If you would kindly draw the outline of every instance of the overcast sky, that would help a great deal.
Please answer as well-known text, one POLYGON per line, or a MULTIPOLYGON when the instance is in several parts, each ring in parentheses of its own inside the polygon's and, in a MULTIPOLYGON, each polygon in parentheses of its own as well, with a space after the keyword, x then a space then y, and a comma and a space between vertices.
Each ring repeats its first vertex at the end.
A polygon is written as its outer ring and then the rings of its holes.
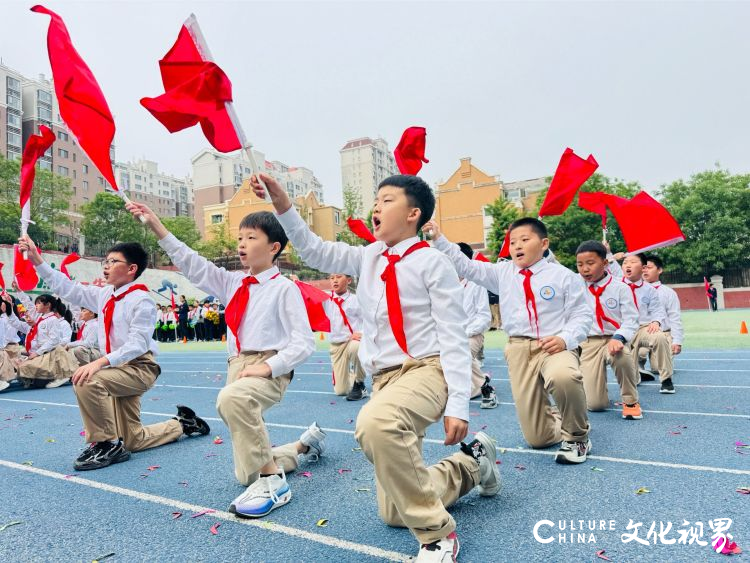
MULTIPOLYGON (((95 2, 54 1, 44 4, 64 17, 76 47, 98 79, 117 121, 117 159, 123 161, 145 156, 170 174, 189 174, 191 157, 207 145, 198 128, 170 135, 138 102, 141 97, 162 94, 157 62, 175 40, 182 22, 193 11, 197 16, 215 58, 233 82, 235 104, 248 137, 271 159, 311 168, 323 184, 328 202, 341 203, 340 147, 350 138, 383 136, 393 149, 407 125, 426 126, 428 163, 420 174, 431 183, 448 177, 465 155, 484 171, 510 181, 550 175, 566 145, 584 157, 593 152, 604 175, 639 181, 649 189, 720 164, 734 172, 750 172, 750 2, 412 2, 116 2, 99 0, 95 2)), ((49 17, 28 11, 33 2, 13 2, 1 5, 0 56, 4 64, 30 76, 50 72, 45 40, 49 17)))

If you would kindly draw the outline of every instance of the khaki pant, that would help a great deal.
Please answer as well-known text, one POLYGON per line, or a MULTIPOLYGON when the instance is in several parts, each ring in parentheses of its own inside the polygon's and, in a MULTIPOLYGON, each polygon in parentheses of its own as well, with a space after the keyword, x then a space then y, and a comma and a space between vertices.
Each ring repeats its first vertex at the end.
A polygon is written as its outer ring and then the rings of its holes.
POLYGON ((357 419, 355 436, 368 460, 374 465, 379 513, 383 521, 389 526, 408 527, 421 544, 429 543, 443 538, 455 530, 455 522, 446 509, 479 484, 479 466, 471 456, 458 452, 427 468, 423 461, 422 444, 426 429, 442 417, 448 397, 447 387, 439 359, 433 357, 420 360, 408 359, 402 366, 381 372, 373 378, 373 394, 371 400, 361 409, 357 419))
POLYGON ((499 304, 490 304, 491 318, 492 316, 491 323, 491 327, 495 328, 499 330, 502 326, 502 322, 500 312, 499 304))
POLYGON ((536 340, 520 337, 510 337, 505 349, 505 356, 508 366, 512 392, 522 432, 527 442, 534 448, 543 448, 562 441, 585 441, 590 431, 583 380, 577 353, 566 350, 553 355, 544 352, 536 340), (550 393, 554 399, 557 409, 553 408, 549 400, 550 393))
POLYGON ((607 346, 610 339, 609 336, 590 336, 581 346, 581 368, 588 409, 592 411, 599 411, 607 409, 609 405, 607 386, 607 365, 611 365, 620 388, 620 396, 623 403, 628 404, 633 404, 638 402, 637 378, 630 347, 626 344, 621 352, 613 357, 608 352, 607 346))
POLYGON ((469 341, 472 359, 472 382, 471 399, 481 395, 481 388, 485 381, 485 376, 482 370, 481 360, 480 356, 483 352, 485 338, 483 333, 469 337, 469 341))
POLYGON ((10 355, 5 349, 0 350, 0 381, 11 381, 16 379, 16 372, 14 363, 10 355))
POLYGON ((259 469, 272 460, 287 473, 294 471, 298 465, 296 443, 291 443, 272 449, 270 440, 263 417, 266 410, 280 402, 292 378, 292 373, 273 378, 253 377, 238 378, 239 374, 246 366, 259 364, 276 354, 275 350, 265 352, 245 352, 229 360, 227 384, 218 394, 216 408, 231 434, 236 479, 243 485, 248 486, 259 478, 259 469))
POLYGON ((9 356, 11 360, 15 360, 19 358, 24 351, 25 353, 25 348, 19 344, 15 343, 16 344, 9 344, 3 349, 9 356))
POLYGON ((345 342, 330 344, 330 353, 333 371, 333 379, 334 391, 336 395, 347 395, 353 386, 354 382, 365 382, 365 373, 358 358, 359 342, 358 340, 351 339, 345 342))
POLYGON ((73 354, 80 367, 101 358, 102 354, 98 348, 94 348, 82 346, 78 346, 69 349, 73 354))
POLYGON ((173 419, 143 427, 140 416, 141 396, 154 385, 161 370, 154 360, 152 353, 149 352, 120 366, 101 369, 95 373, 87 383, 73 387, 76 394, 86 433, 86 442, 97 442, 122 438, 125 448, 134 452, 176 441, 183 433, 181 424, 173 419))
POLYGON ((670 332, 658 331, 652 334, 647 333, 647 325, 643 325, 637 332, 632 342, 633 354, 633 361, 637 376, 638 384, 641 380, 638 370, 638 364, 639 356, 644 358, 650 356, 651 364, 651 368, 659 372, 660 382, 672 377, 673 373, 673 359, 671 349, 671 343, 672 341, 670 332))
POLYGON ((50 351, 23 362, 19 366, 18 371, 19 377, 27 379, 37 379, 50 380, 71 378, 78 366, 73 355, 66 350, 64 346, 58 346, 50 351))

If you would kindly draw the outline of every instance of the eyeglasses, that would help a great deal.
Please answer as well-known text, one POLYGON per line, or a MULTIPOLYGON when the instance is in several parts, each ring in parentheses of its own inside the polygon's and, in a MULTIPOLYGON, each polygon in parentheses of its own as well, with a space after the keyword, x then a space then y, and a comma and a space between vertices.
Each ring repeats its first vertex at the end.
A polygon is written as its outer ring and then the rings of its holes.
POLYGON ((129 263, 126 261, 117 259, 109 258, 110 259, 106 259, 102 260, 101 264, 103 268, 110 267, 116 263, 129 263))

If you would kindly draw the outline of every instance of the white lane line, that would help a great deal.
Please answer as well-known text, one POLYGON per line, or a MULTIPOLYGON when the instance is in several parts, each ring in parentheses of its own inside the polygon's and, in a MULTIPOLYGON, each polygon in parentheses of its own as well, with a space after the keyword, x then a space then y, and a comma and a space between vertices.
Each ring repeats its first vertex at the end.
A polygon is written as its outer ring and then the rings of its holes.
MULTIPOLYGON (((707 466, 693 465, 644 460, 592 455, 588 458, 611 462, 672 468, 689 470, 744 475, 750 475, 750 470, 745 470, 707 466)), ((497 446, 501 453, 508 451, 516 453, 555 456, 556 452, 523 448, 513 448, 497 446)), ((0 401, 6 401, 78 408, 78 406, 70 404, 36 401, 29 401, 0 398, 0 401)), ((309 426, 266 422, 266 426, 280 428, 302 430, 306 430, 309 426)), ((353 430, 325 427, 326 433, 333 433, 353 435, 353 430)), ((164 417, 171 417, 171 414, 143 411, 142 414, 164 417)), ((423 442, 443 445, 443 440, 425 438, 423 442)), ((213 417, 201 417, 205 420, 221 422, 221 418, 213 417)), ((669 412, 667 411, 643 411, 647 412, 669 412)), ((619 412, 616 408, 607 410, 619 412)), ((511 405, 513 403, 500 403, 511 405)), ((727 415, 731 416, 741 416, 739 415, 727 415)), ((686 414, 677 412, 676 414, 686 414)))
POLYGON ((266 531, 274 532, 344 550, 392 561, 407 561, 410 557, 401 553, 386 550, 376 547, 352 542, 283 525, 270 521, 241 519, 228 512, 164 497, 135 490, 74 476, 67 476, 61 473, 0 459, 0 466, 66 482, 97 489, 151 503, 165 506, 183 511, 196 513, 208 510, 214 510, 210 517, 266 531))
MULTIPOLYGON (((718 388, 725 389, 725 388, 732 389, 750 389, 750 386, 719 385, 686 384, 678 383, 677 386, 681 388, 686 387, 704 389, 718 388)), ((643 383, 638 387, 645 386, 660 387, 660 383, 643 383)), ((511 380, 507 378, 492 378, 491 381, 509 382, 511 380)), ((607 385, 612 386, 619 386, 618 382, 607 382, 607 385)))

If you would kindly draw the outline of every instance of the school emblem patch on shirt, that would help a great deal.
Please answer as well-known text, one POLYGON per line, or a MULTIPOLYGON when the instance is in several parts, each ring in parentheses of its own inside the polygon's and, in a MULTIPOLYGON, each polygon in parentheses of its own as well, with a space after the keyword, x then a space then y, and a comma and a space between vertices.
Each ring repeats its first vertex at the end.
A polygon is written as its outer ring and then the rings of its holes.
POLYGON ((614 298, 608 298, 605 303, 608 308, 611 309, 616 309, 619 304, 617 300, 614 298))
POLYGON ((550 286, 543 286, 540 291, 540 295, 543 299, 547 300, 551 300, 555 295, 555 290, 550 286))

